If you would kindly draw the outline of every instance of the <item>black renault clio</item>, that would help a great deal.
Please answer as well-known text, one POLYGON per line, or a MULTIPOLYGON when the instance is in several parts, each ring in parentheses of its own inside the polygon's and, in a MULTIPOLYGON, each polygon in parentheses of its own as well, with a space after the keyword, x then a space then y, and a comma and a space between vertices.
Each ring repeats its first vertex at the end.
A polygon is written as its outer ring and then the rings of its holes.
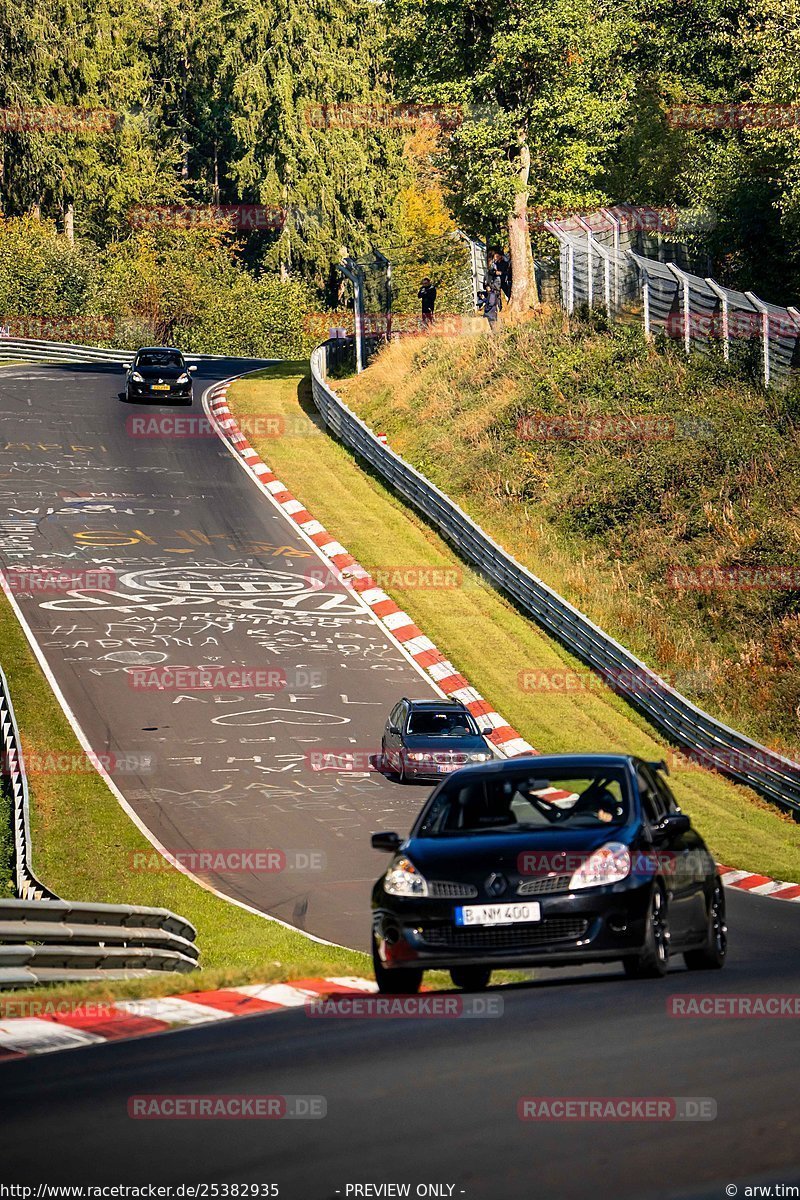
POLYGON ((384 993, 417 992, 425 969, 448 969, 455 985, 472 990, 487 986, 492 969, 534 966, 565 966, 597 961, 621 961, 628 976, 662 976, 672 956, 681 953, 688 969, 714 969, 724 965, 727 942, 724 893, 716 867, 703 841, 679 808, 664 778, 664 766, 621 755, 560 755, 521 758, 461 769, 440 783, 427 800, 407 839, 390 832, 372 834, 372 847, 392 853, 392 862, 373 888, 373 955, 377 983, 384 993))
POLYGON ((193 397, 191 374, 197 370, 195 365, 187 366, 180 351, 171 347, 143 347, 137 351, 132 362, 123 364, 127 373, 125 398, 129 401, 144 400, 159 404, 176 402, 191 405, 193 397))

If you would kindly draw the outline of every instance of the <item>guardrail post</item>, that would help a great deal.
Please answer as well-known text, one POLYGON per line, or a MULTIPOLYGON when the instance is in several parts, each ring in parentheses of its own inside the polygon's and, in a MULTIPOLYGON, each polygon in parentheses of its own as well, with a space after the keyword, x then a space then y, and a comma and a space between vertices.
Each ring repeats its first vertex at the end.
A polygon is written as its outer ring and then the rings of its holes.
POLYGON ((684 334, 684 348, 687 355, 691 354, 691 323, 690 300, 690 289, 688 279, 684 273, 672 263, 667 263, 666 266, 677 280, 682 290, 682 302, 684 334))
POLYGON ((705 281, 709 288, 717 297, 720 300, 722 323, 723 354, 725 363, 730 361, 730 355, 729 316, 729 303, 727 291, 716 283, 716 281, 710 278, 706 278, 705 281))
POLYGON ((770 350, 769 311, 766 305, 753 292, 745 292, 745 296, 761 315, 763 355, 763 378, 765 387, 769 387, 771 375, 770 350))

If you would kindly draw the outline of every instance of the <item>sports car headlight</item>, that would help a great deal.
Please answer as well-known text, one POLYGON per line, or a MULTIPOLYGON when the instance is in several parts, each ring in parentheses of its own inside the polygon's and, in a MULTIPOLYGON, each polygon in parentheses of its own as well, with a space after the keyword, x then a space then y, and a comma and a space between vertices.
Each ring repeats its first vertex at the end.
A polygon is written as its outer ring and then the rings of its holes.
POLYGON ((144 383, 144 378, 139 372, 134 370, 131 374, 132 381, 139 383, 144 383))
POLYGON ((190 381, 190 377, 188 373, 184 372, 178 377, 176 382, 180 384, 184 383, 188 383, 190 381))
POLYGON ((488 752, 476 752, 469 755, 469 761, 474 762, 485 762, 491 760, 493 756, 488 752))
POLYGON ((410 860, 404 857, 400 857, 394 861, 387 871, 384 880, 384 889, 389 895, 400 896, 428 896, 427 882, 410 860))
POLYGON ((630 874, 631 860, 628 848, 622 843, 610 842, 593 852, 582 866, 574 872, 569 885, 569 890, 598 886, 615 883, 624 879, 630 874))

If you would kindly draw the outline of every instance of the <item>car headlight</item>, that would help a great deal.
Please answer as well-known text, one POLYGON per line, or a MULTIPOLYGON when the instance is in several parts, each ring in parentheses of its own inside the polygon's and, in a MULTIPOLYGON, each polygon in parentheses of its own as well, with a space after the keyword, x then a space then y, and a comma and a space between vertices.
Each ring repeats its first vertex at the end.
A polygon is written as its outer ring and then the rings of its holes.
POLYGON ((604 885, 618 882, 624 879, 630 874, 631 860, 628 848, 622 843, 610 842, 593 852, 582 866, 574 872, 569 885, 570 890, 604 885))
POLYGON ((428 896, 427 882, 409 859, 402 857, 396 860, 388 869, 384 878, 384 889, 389 895, 400 896, 428 896))
POLYGON ((493 756, 488 752, 476 752, 469 755, 469 761, 474 762, 485 762, 491 760, 493 756))
POLYGON ((183 372, 178 378, 176 382, 180 384, 183 383, 187 383, 191 380, 188 372, 183 372))
POLYGON ((409 760, 416 762, 431 762, 435 761, 434 754, 423 752, 409 752, 407 756, 409 760))
POLYGON ((144 378, 139 372, 134 370, 131 374, 131 380, 138 383, 144 383, 144 378))

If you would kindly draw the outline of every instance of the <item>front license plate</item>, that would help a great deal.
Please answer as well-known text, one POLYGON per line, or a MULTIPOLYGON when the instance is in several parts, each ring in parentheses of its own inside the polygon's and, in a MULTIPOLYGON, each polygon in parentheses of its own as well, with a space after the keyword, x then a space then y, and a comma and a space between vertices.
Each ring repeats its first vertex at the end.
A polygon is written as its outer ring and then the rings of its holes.
POLYGON ((455 923, 460 926, 493 925, 506 925, 528 923, 541 920, 540 904, 536 902, 525 902, 525 903, 486 905, 473 905, 457 906, 455 910, 455 923))
POLYGON ((438 764, 436 768, 438 773, 447 773, 452 772, 458 769, 458 764, 438 764))
POLYGON ((151 385, 151 389, 155 391, 170 391, 170 384, 155 384, 151 385))

